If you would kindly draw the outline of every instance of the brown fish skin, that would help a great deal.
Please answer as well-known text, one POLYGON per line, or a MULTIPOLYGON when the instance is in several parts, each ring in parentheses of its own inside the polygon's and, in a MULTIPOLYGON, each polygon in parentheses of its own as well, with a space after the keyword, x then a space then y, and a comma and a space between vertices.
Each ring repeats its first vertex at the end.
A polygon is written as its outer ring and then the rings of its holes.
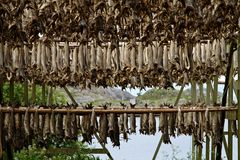
POLYGON ((74 140, 77 140, 78 136, 77 123, 76 118, 77 120, 76 114, 74 113, 72 113, 71 118, 71 133, 72 137, 70 137, 74 140))
POLYGON ((71 139, 71 116, 69 111, 68 111, 66 116, 64 120, 64 130, 65 138, 69 139, 70 137, 71 139))
POLYGON ((114 120, 114 114, 112 113, 110 113, 108 117, 108 135, 110 138, 112 142, 113 144, 114 142, 114 122, 115 118, 114 120))
POLYGON ((64 137, 63 124, 63 115, 59 113, 56 115, 56 127, 55 132, 56 130, 56 136, 60 138, 63 138, 64 137))
POLYGON ((94 109, 93 108, 91 115, 91 121, 89 131, 91 135, 93 135, 96 129, 96 114, 94 109))
MULTIPOLYGON (((136 133, 136 119, 135 114, 130 114, 130 133, 136 133)), ((133 109, 135 108, 135 104, 131 104, 130 102, 130 108, 133 109)))
POLYGON ((168 114, 163 114, 163 126, 164 124, 163 132, 163 136, 162 134, 163 138, 163 143, 165 144, 169 144, 170 143, 171 144, 169 133, 168 124, 167 123, 169 118, 169 114, 167 113, 168 114))
POLYGON ((100 120, 100 124, 99 131, 100 142, 106 144, 107 142, 108 127, 108 122, 107 115, 105 114, 101 114, 100 117, 99 122, 100 120))
POLYGON ((81 123, 82 129, 82 135, 83 139, 82 141, 83 143, 86 142, 90 144, 92 143, 92 136, 93 135, 89 134, 90 124, 91 119, 91 115, 87 114, 88 115, 83 115, 82 118, 82 125, 81 123))
POLYGON ((155 135, 156 131, 156 121, 154 113, 149 113, 149 132, 150 134, 155 135))
POLYGON ((36 137, 39 133, 39 115, 37 109, 34 114, 34 134, 36 137))
POLYGON ((50 121, 50 132, 51 136, 55 136, 56 134, 56 121, 55 112, 53 109, 51 114, 50 121))
POLYGON ((25 135, 28 137, 30 134, 30 116, 28 110, 29 109, 26 109, 24 117, 24 125, 25 135))
POLYGON ((47 114, 45 114, 44 120, 43 135, 44 140, 45 139, 49 138, 50 132, 50 116, 48 112, 47 114))
POLYGON ((124 114, 120 114, 119 117, 119 127, 120 133, 124 133, 124 114))
POLYGON ((136 133, 136 119, 135 114, 130 114, 130 133, 136 133))
POLYGON ((120 146, 120 135, 118 123, 118 118, 116 114, 113 115, 114 123, 114 127, 113 125, 114 129, 114 141, 113 146, 120 146))

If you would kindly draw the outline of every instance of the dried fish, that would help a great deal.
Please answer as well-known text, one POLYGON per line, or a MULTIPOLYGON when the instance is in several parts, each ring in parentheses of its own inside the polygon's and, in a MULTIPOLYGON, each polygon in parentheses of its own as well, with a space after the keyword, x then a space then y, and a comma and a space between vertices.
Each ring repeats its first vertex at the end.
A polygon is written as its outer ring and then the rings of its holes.
POLYGON ((46 115, 45 113, 45 115, 44 119, 45 117, 44 121, 43 136, 44 140, 45 139, 49 138, 50 132, 50 116, 48 112, 46 115))
POLYGON ((50 134, 53 136, 57 135, 56 134, 56 121, 55 112, 53 109, 51 114, 50 121, 50 134))
POLYGON ((24 128, 26 136, 27 138, 30 134, 30 119, 29 110, 28 112, 29 108, 27 108, 25 112, 24 119, 24 128))
POLYGON ((91 121, 89 131, 92 136, 95 132, 96 130, 96 113, 94 109, 92 109, 91 117, 91 121))
POLYGON ((156 131, 156 121, 154 113, 149 113, 149 132, 150 134, 155 135, 156 131))
POLYGON ((100 117, 99 122, 100 120, 100 124, 99 131, 100 142, 106 144, 107 142, 108 127, 108 122, 107 115, 105 114, 101 114, 100 117))
MULTIPOLYGON (((131 113, 130 116, 130 133, 136 133, 136 118, 134 113, 131 113)), ((136 104, 131 104, 130 102, 131 109, 134 109, 135 105, 136 104)))
POLYGON ((39 133, 39 117, 38 110, 36 110, 34 114, 34 134, 36 137, 39 133))
POLYGON ((71 138, 71 115, 69 111, 68 110, 66 117, 65 115, 64 124, 64 130, 65 138, 71 138))
POLYGON ((56 127, 55 132, 56 130, 56 136, 60 138, 64 137, 63 122, 63 115, 59 113, 56 115, 56 127))
POLYGON ((71 116, 71 136, 73 137, 70 137, 74 140, 77 140, 78 138, 77 122, 77 118, 75 113, 72 113, 71 116))

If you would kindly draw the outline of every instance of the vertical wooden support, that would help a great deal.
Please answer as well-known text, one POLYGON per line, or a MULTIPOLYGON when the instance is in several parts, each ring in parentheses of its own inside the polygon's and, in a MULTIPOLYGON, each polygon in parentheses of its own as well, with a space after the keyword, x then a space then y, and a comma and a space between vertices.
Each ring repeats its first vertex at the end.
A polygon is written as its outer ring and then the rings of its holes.
POLYGON ((46 98, 45 93, 46 95, 45 90, 46 92, 46 88, 45 84, 42 84, 42 105, 46 105, 46 98))
POLYGON ((163 141, 163 138, 162 135, 158 144, 153 157, 152 160, 156 160, 156 158, 160 149, 161 145, 163 141))
MULTIPOLYGON (((210 86, 211 88, 210 84, 211 86, 211 81, 209 80, 207 81, 206 96, 206 104, 209 105, 210 105, 210 95, 211 89, 210 86)), ((210 152, 210 139, 207 134, 206 139, 206 154, 205 152, 206 156, 206 160, 209 160, 210 156, 209 154, 210 152)))
POLYGON ((28 80, 24 80, 24 105, 27 106, 29 105, 28 96, 28 80))
POLYGON ((238 52, 238 78, 237 89, 238 105, 238 111, 237 115, 238 125, 238 159, 240 159, 240 39, 239 37, 237 46, 238 52))
MULTIPOLYGON (((12 77, 9 84, 9 96, 10 102, 8 103, 13 104, 15 103, 14 98, 14 81, 12 77)), ((13 160, 13 151, 11 146, 9 142, 7 141, 5 144, 6 149, 7 157, 8 160, 13 160)))
POLYGON ((52 86, 49 86, 48 89, 47 104, 47 106, 51 106, 52 104, 52 93, 53 91, 52 86))
POLYGON ((32 86, 31 99, 31 104, 34 105, 36 101, 36 86, 34 81, 32 82, 32 86))
POLYGON ((104 144, 100 143, 100 141, 101 143, 100 138, 96 132, 95 134, 94 134, 96 138, 102 147, 106 152, 110 160, 113 160, 113 158, 108 150, 105 146, 104 144))
MULTIPOLYGON (((194 105, 196 102, 196 96, 197 98, 196 91, 196 82, 193 80, 192 79, 191 86, 191 100, 194 105)), ((192 138, 192 160, 195 160, 196 156, 196 148, 194 142, 195 142, 194 137, 193 135, 192 138)))
MULTIPOLYGON (((202 102, 206 101, 204 100, 203 85, 202 83, 199 83, 199 90, 200 94, 199 92, 200 97, 199 95, 200 99, 198 99, 202 102)), ((202 146, 200 145, 198 146, 197 147, 197 160, 202 160, 202 146)))
POLYGON ((186 85, 182 85, 177 97, 176 102, 175 100, 174 106, 177 106, 182 94, 183 90, 185 86, 186 85))
MULTIPOLYGON (((221 105, 223 107, 225 107, 227 102, 227 97, 229 84, 230 80, 229 80, 231 77, 231 72, 232 60, 234 49, 233 51, 234 46, 233 42, 231 42, 230 47, 230 52, 228 58, 227 71, 226 69, 225 81, 223 93, 221 105)), ((220 134, 221 136, 219 138, 220 143, 218 144, 217 145, 216 159, 220 160, 221 159, 222 151, 222 143, 225 135, 224 134, 224 126, 225 116, 225 112, 221 112, 220 130, 220 134)), ((228 154, 228 151, 227 152, 228 154)))
POLYGON ((78 105, 78 104, 73 97, 70 92, 65 85, 64 87, 63 87, 65 91, 73 103, 74 105, 78 105))
MULTIPOLYGON (((232 146, 233 140, 232 135, 233 137, 232 130, 232 123, 233 121, 229 119, 228 122, 228 159, 231 160, 232 160, 232 146)), ((228 106, 232 106, 233 98, 233 76, 230 76, 229 86, 228 97, 228 106)), ((231 75, 233 75, 233 65, 231 68, 231 75)))
MULTIPOLYGON (((0 112, 0 160, 3 160, 3 143, 2 145, 3 135, 2 131, 3 125, 3 119, 2 112, 0 112)), ((3 81, 1 75, 0 76, 0 104, 3 103, 3 81)), ((0 107, 1 109, 1 105, 0 107)))
POLYGON ((10 104, 13 104, 14 100, 14 81, 15 80, 11 79, 9 85, 9 96, 10 104))
MULTIPOLYGON (((218 78, 216 75, 214 78, 214 82, 213 86, 214 84, 213 90, 212 103, 215 104, 217 103, 218 93, 218 78)), ((213 144, 213 140, 212 142, 211 151, 211 160, 215 160, 216 154, 216 148, 213 144)))

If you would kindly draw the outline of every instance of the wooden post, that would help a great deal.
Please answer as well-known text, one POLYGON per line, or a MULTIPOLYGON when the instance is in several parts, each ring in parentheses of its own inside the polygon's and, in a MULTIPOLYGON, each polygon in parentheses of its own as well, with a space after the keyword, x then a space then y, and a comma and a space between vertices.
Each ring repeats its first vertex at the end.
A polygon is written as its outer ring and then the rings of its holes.
POLYGON ((163 138, 162 135, 158 144, 153 157, 152 160, 156 160, 156 158, 160 149, 161 145, 163 141, 163 138))
POLYGON ((32 82, 32 86, 31 99, 31 104, 34 105, 36 101, 36 86, 34 81, 32 82))
POLYGON ((237 89, 238 105, 238 110, 237 115, 238 119, 237 117, 238 121, 238 159, 240 159, 240 38, 238 38, 238 46, 237 44, 238 52, 238 78, 237 89))
POLYGON ((186 85, 182 85, 177 97, 176 102, 175 100, 174 106, 177 106, 182 94, 183 90, 185 86, 186 85))
MULTIPOLYGON (((2 131, 3 125, 3 119, 2 112, 0 112, 0 160, 3 160, 3 143, 2 145, 3 135, 2 131)), ((1 75, 0 76, 0 104, 3 103, 3 81, 1 75)), ((1 109, 1 105, 0 107, 1 109)))
POLYGON ((113 160, 113 158, 108 150, 105 146, 104 144, 100 143, 100 138, 96 132, 95 134, 94 134, 96 138, 102 147, 106 152, 110 160, 113 160))
POLYGON ((27 106, 29 105, 28 98, 28 80, 24 80, 24 105, 27 106))
POLYGON ((53 91, 52 86, 49 86, 48 89, 47 103, 47 106, 52 105, 52 93, 53 91))
POLYGON ((78 105, 78 104, 73 97, 70 92, 65 85, 64 87, 63 87, 69 97, 73 103, 74 105, 78 105))
MULTIPOLYGON (((194 105, 196 102, 196 82, 192 80, 191 87, 191 100, 194 105)), ((193 135, 192 138, 192 160, 195 160, 196 156, 196 148, 194 142, 195 144, 195 140, 193 135)))
MULTIPOLYGON (((233 140, 232 135, 233 137, 232 130, 232 125, 233 121, 229 119, 228 122, 228 160, 232 160, 232 146, 233 140)), ((229 86, 228 97, 228 106, 231 106, 232 105, 233 97, 233 77, 232 75, 230 78, 229 86)), ((232 74, 233 76, 233 66, 231 68, 231 76, 232 74)))
MULTIPOLYGON (((203 85, 201 82, 199 85, 199 93, 200 91, 199 96, 200 94, 199 98, 200 96, 199 100, 202 102, 206 101, 204 100, 203 85)), ((198 160, 202 160, 202 146, 200 145, 196 148, 198 149, 197 152, 197 158, 198 160)))
MULTIPOLYGON (((233 51, 234 47, 234 43, 233 45, 234 42, 231 42, 230 47, 230 51, 228 59, 227 70, 226 69, 225 81, 222 100, 221 106, 224 107, 226 106, 227 100, 227 93, 229 85, 230 80, 229 82, 229 80, 231 75, 230 76, 231 72, 232 60, 234 49, 233 51)), ((219 139, 220 143, 216 145, 217 149, 216 159, 219 160, 221 159, 222 152, 222 148, 223 136, 226 136, 222 133, 224 133, 224 126, 225 116, 225 112, 223 112, 221 113, 220 130, 220 141, 219 139)))
MULTIPOLYGON (((207 82, 206 97, 206 104, 209 105, 210 105, 210 97, 211 93, 210 95, 211 90, 210 85, 211 85, 211 81, 209 79, 207 82)), ((206 139, 206 154, 205 152, 206 156, 206 160, 209 160, 210 156, 209 151, 210 153, 210 139, 207 134, 206 139)))
POLYGON ((46 105, 46 99, 45 92, 46 88, 45 84, 42 84, 42 105, 46 105))
POLYGON ((14 81, 15 80, 11 79, 9 85, 9 96, 10 104, 13 104, 14 100, 14 81))

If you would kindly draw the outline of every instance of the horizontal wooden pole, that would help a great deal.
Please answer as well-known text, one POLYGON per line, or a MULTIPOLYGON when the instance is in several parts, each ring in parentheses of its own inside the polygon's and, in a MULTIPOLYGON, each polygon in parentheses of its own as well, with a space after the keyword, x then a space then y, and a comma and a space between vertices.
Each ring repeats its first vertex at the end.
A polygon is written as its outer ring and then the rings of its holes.
POLYGON ((71 148, 48 148, 47 150, 47 154, 49 155, 64 154, 70 155, 71 154, 77 153, 81 152, 79 153, 94 154, 106 154, 106 151, 104 149, 100 148, 84 149, 75 148, 69 147, 71 148))
MULTIPOLYGON (((94 108, 94 110, 96 114, 113 113, 119 114, 128 113, 138 114, 149 113, 160 113, 164 112, 169 113, 173 112, 177 112, 180 110, 177 108, 157 108, 151 107, 153 108, 138 108, 130 109, 132 108, 127 109, 113 108, 106 109, 98 108, 94 108)), ((50 113, 53 111, 56 113, 60 113, 65 114, 68 112, 77 114, 81 115, 82 114, 90 114, 92 113, 92 109, 85 109, 81 108, 71 109, 64 108, 60 109, 45 109, 41 108, 37 109, 33 108, 28 108, 28 112, 33 113, 37 111, 38 111, 39 114, 50 113)), ((212 107, 208 107, 208 112, 219 112, 223 111, 234 112, 238 111, 236 107, 218 107, 210 106, 212 107)), ((25 113, 25 112, 27 108, 25 107, 16 108, 6 107, 2 107, 1 109, 0 107, 0 112, 11 112, 13 111, 15 113, 25 113)), ((183 112, 206 112, 207 109, 205 108, 195 108, 185 107, 180 109, 182 113, 183 112)))

